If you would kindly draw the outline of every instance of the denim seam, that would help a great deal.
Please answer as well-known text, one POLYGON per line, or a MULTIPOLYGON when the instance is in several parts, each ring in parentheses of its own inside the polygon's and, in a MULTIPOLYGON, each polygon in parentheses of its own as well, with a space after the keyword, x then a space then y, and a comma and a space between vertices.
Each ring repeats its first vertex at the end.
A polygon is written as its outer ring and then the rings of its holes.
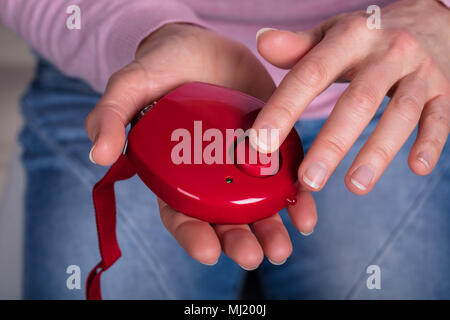
MULTIPOLYGON (((73 174, 79 178, 83 185, 89 189, 95 184, 95 178, 91 171, 87 168, 73 159, 62 149, 44 132, 39 127, 31 117, 27 117, 26 123, 30 125, 30 129, 34 131, 54 154, 60 157, 66 164, 73 174)), ((155 261, 159 260, 151 254, 151 249, 144 245, 142 240, 135 226, 126 216, 122 207, 116 204, 116 208, 118 219, 120 216, 124 223, 122 224, 130 237, 135 243, 138 248, 143 252, 143 256, 148 260, 149 265, 158 270, 157 274, 162 276, 167 279, 169 278, 164 269, 160 264, 155 261)), ((172 299, 176 299, 176 296, 159 277, 156 277, 160 283, 161 287, 165 290, 167 295, 172 299)))
MULTIPOLYGON (((368 264, 369 265, 380 264, 386 255, 393 246, 396 241, 414 219, 420 212, 420 210, 444 176, 450 165, 446 157, 439 159, 443 162, 443 166, 438 173, 437 171, 435 176, 429 178, 429 182, 425 188, 426 191, 419 194, 414 200, 411 205, 383 243, 380 248, 375 254, 368 264)), ((363 286, 364 280, 367 276, 365 269, 351 287, 348 293, 344 297, 344 299, 354 299, 363 286)))

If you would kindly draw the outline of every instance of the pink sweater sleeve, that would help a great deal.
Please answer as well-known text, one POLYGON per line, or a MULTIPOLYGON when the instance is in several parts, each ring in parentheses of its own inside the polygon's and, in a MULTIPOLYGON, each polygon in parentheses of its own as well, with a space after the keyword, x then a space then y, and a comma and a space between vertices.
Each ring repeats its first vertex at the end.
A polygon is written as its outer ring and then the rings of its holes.
POLYGON ((175 0, 94 0, 74 0, 69 2, 65 1, 45 0, 0 0, 0 13, 3 23, 26 40, 31 47, 44 57, 51 61, 61 70, 68 75, 86 80, 96 91, 103 92, 110 75, 132 61, 139 43, 154 30, 169 22, 185 22, 205 25, 188 6, 175 0), (69 5, 78 5, 81 13, 81 28, 69 30, 66 25, 66 21, 70 15, 66 12, 69 5))

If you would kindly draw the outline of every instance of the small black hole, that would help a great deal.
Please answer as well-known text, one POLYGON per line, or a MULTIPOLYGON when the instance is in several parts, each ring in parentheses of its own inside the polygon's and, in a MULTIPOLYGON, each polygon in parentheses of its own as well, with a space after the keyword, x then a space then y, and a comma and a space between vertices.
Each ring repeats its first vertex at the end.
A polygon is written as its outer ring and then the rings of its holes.
POLYGON ((226 183, 232 183, 233 181, 232 177, 227 177, 226 179, 226 183))

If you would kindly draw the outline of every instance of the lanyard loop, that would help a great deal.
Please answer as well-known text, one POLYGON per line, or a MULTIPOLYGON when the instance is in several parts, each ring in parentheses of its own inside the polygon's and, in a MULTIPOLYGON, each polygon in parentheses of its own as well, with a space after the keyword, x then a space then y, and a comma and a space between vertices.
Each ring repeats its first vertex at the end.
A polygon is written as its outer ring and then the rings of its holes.
POLYGON ((116 211, 114 185, 116 181, 129 179, 136 173, 131 163, 127 158, 125 154, 121 154, 118 160, 113 164, 105 175, 94 187, 93 192, 93 196, 100 253, 102 259, 90 273, 87 279, 86 288, 86 296, 88 300, 101 300, 101 281, 100 283, 101 274, 114 264, 121 256, 121 253, 117 239, 116 230, 116 211))

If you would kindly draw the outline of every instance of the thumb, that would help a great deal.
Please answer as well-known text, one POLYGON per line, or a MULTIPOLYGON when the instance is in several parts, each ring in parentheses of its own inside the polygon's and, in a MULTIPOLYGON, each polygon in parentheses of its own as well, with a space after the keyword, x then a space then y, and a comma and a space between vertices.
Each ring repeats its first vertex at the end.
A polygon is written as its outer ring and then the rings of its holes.
POLYGON ((261 29, 256 33, 257 47, 258 51, 263 58, 275 66, 284 69, 290 69, 313 47, 323 38, 322 26, 317 27, 317 28, 302 32, 293 32, 285 30, 279 30, 268 28, 261 29))
POLYGON ((117 160, 121 153, 125 144, 126 132, 125 128, 138 111, 145 105, 150 103, 155 97, 151 96, 150 84, 145 71, 138 63, 133 62, 126 67, 112 75, 102 97, 86 119, 85 125, 88 136, 93 143, 89 156, 92 162, 97 164, 106 166, 111 164, 117 160))

